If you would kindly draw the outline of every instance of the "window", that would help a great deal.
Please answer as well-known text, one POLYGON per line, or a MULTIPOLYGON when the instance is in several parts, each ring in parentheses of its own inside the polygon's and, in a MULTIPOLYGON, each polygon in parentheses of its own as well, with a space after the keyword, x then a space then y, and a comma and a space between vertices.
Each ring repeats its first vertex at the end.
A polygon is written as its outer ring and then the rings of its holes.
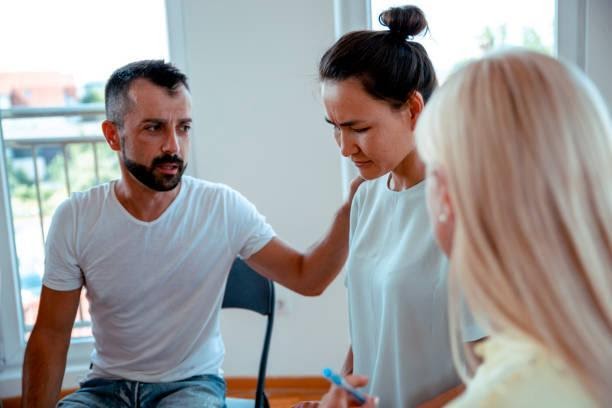
POLYGON ((451 0, 412 0, 408 1, 386 0, 371 0, 371 22, 373 29, 383 29, 378 20, 379 14, 389 7, 410 4, 420 7, 424 12, 429 24, 430 32, 423 37, 418 37, 414 39, 423 44, 428 52, 436 70, 440 83, 444 81, 457 65, 469 59, 479 57, 485 52, 502 47, 515 46, 526 47, 553 55, 556 54, 555 27, 556 0, 545 0, 541 1, 523 0, 502 1, 476 0, 455 1, 451 0))
MULTIPOLYGON (((109 0, 101 1, 57 0, 52 2, 23 1, 3 1, 0 16, 0 38, 4 39, 0 64, 0 271, 1 278, 0 297, 2 313, 0 323, 0 373, 3 365, 20 365, 24 345, 37 315, 44 261, 44 242, 54 210, 69 194, 118 177, 119 171, 115 155, 105 143, 100 126, 104 116, 103 93, 105 81, 113 70, 132 61, 142 59, 168 59, 168 47, 165 4, 163 0, 109 0)), ((73 332, 73 338, 87 338, 91 333, 87 302, 83 294, 73 332)))

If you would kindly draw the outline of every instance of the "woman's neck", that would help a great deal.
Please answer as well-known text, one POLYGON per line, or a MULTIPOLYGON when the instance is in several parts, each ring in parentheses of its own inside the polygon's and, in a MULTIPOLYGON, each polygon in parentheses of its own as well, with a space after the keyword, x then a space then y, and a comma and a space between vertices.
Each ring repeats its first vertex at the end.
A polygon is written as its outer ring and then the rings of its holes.
POLYGON ((419 183, 425 179, 425 166, 415 150, 405 157, 396 168, 392 170, 389 180, 389 188, 394 191, 403 191, 419 183))

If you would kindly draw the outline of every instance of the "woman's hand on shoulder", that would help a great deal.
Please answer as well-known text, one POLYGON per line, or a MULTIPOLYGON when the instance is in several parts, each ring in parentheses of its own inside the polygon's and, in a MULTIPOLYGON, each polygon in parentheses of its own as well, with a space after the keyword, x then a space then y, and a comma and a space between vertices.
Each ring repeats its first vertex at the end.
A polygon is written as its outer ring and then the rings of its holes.
POLYGON ((360 185, 366 180, 359 176, 358 176, 352 180, 350 186, 349 191, 348 204, 352 203, 354 196, 356 193, 360 185))

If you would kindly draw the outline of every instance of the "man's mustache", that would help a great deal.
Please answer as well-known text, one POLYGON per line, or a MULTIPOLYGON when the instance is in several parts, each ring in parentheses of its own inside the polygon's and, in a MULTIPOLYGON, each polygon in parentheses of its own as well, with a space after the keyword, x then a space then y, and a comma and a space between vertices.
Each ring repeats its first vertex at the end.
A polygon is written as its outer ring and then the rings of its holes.
POLYGON ((155 167, 162 164, 176 164, 180 166, 178 167, 183 167, 184 163, 183 159, 182 159, 177 155, 162 155, 164 156, 159 156, 153 159, 151 166, 151 167, 155 167))

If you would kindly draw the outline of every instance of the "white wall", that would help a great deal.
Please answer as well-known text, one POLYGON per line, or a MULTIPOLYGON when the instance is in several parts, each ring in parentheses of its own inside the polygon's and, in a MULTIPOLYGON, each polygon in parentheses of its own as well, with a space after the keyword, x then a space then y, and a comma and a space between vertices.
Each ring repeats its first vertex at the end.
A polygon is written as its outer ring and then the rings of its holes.
POLYGON ((612 0, 557 0, 558 12, 557 18, 558 32, 558 53, 561 58, 576 63, 593 81, 602 94, 607 103, 610 110, 612 110, 612 79, 611 75, 612 59, 610 44, 612 37, 612 27, 610 23, 612 16, 612 0))
POLYGON ((611 23, 612 15, 612 0, 590 0, 587 2, 586 15, 586 22, 585 43, 586 53, 585 57, 586 71, 589 76, 595 83, 607 102, 609 109, 612 110, 612 47, 611 43, 612 37, 612 27, 611 23))
MULTIPOLYGON (((225 183, 242 192, 264 214, 280 236, 299 249, 305 249, 324 233, 342 199, 339 154, 330 129, 325 123, 318 95, 317 66, 320 56, 334 42, 334 23, 333 2, 329 0, 290 1, 282 0, 255 1, 249 0, 182 0, 182 16, 177 1, 168 0, 171 56, 189 75, 195 108, 194 113, 193 163, 197 177, 225 183)), ((286 307, 277 314, 269 360, 269 375, 318 375, 324 366, 340 367, 348 345, 348 324, 345 290, 340 276, 321 298, 304 298, 277 286, 277 294, 286 307)), ((226 375, 255 375, 261 348, 263 319, 242 311, 224 311, 222 328, 227 348, 226 375)))

